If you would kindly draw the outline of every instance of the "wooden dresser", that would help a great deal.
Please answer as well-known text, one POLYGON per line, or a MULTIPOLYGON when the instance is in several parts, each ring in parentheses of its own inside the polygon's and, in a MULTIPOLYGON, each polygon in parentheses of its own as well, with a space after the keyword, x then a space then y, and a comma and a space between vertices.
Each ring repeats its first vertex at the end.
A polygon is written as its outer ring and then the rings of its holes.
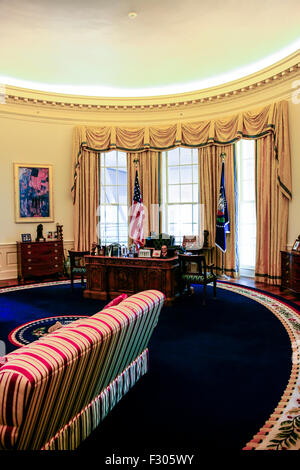
POLYGON ((63 240, 52 240, 54 241, 36 242, 17 242, 18 275, 18 280, 22 282, 27 278, 47 276, 58 275, 62 275, 64 269, 63 240))
POLYGON ((295 293, 300 294, 300 252, 292 251, 281 251, 281 274, 282 278, 281 283, 281 290, 286 288, 295 293))

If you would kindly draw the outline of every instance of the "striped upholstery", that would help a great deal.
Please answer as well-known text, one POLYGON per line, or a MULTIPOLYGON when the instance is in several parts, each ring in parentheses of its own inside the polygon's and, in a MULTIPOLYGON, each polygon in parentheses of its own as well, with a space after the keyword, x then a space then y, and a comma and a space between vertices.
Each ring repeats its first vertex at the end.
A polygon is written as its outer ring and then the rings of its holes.
MULTIPOLYGON (((132 296, 115 306, 107 308, 89 318, 78 320, 43 338, 42 338, 7 355, 7 362, 0 369, 0 448, 27 449, 31 450, 40 449, 86 409, 118 377, 129 367, 135 367, 134 362, 146 349, 149 339, 156 324, 165 298, 161 291, 149 290, 132 296)), ((69 445, 67 440, 64 449, 69 445)))

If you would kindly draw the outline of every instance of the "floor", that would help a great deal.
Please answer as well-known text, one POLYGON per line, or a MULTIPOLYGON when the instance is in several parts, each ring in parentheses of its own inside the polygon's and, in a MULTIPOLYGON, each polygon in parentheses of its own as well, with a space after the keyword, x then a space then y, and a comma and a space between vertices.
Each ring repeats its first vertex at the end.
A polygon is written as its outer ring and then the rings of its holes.
MULTIPOLYGON (((280 296, 285 299, 293 302, 300 307, 300 296, 293 293, 287 290, 281 291, 279 286, 273 286, 260 282, 258 282, 251 278, 244 277, 240 277, 238 280, 230 279, 230 283, 231 282, 263 290, 268 292, 272 294, 280 296)), ((0 287, 10 287, 18 285, 18 279, 11 279, 9 280, 0 280, 0 287)), ((25 284, 31 284, 32 282, 36 283, 38 281, 26 281, 25 284)), ((54 279, 44 279, 43 283, 54 279)), ((63 277, 59 280, 69 279, 67 277, 63 277)))

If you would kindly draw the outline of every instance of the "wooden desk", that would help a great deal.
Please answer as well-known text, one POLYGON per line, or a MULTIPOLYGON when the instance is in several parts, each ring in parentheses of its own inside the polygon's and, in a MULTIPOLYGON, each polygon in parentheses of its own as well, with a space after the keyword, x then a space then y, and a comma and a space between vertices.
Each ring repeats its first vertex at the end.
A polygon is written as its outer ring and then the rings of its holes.
POLYGON ((85 256, 86 265, 87 287, 84 292, 84 297, 105 300, 109 300, 114 298, 123 293, 130 295, 149 289, 156 289, 162 292, 166 295, 166 304, 170 306, 179 292, 179 286, 180 270, 178 256, 166 259, 144 258, 111 257, 103 256, 91 256, 85 256))

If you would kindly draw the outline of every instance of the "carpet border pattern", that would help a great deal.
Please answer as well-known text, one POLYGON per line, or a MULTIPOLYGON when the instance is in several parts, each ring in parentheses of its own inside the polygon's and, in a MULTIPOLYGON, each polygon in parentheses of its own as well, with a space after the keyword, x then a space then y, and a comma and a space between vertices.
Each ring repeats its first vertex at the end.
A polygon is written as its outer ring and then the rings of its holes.
POLYGON ((243 295, 252 299, 266 307, 281 321, 289 336, 291 343, 291 354, 292 368, 288 384, 277 406, 274 411, 266 422, 246 445, 242 450, 300 450, 300 314, 299 310, 269 294, 252 288, 228 282, 218 282, 218 287, 230 291, 243 295))
MULTIPOLYGON (((0 288, 0 294, 3 293, 21 290, 23 290, 35 288, 39 288, 52 286, 57 285, 70 284, 70 280, 63 280, 61 281, 50 281, 42 283, 29 284, 13 286, 8 287, 0 288)), ((74 280, 74 284, 77 283, 81 283, 81 282, 80 278, 79 280, 74 280)))

